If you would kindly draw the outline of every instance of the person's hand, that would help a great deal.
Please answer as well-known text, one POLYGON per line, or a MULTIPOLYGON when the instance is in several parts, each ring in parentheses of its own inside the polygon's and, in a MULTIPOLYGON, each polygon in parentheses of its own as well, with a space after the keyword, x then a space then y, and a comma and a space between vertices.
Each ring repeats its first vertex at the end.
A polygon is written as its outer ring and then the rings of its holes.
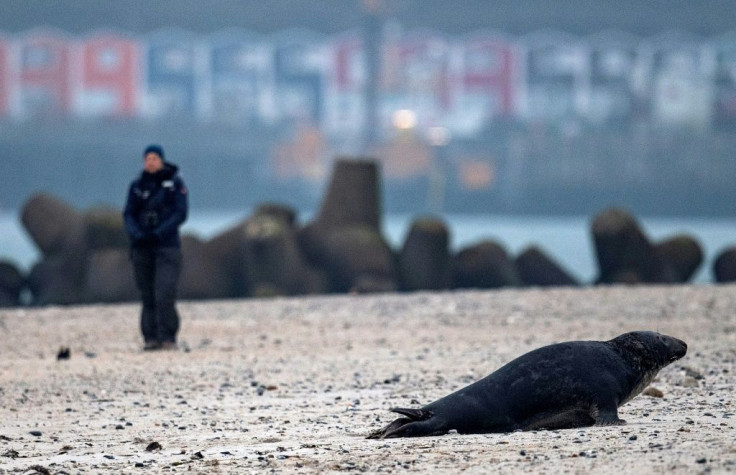
POLYGON ((131 232, 130 233, 130 240, 132 244, 137 244, 141 242, 141 241, 144 237, 145 236, 143 232, 136 230, 131 232))

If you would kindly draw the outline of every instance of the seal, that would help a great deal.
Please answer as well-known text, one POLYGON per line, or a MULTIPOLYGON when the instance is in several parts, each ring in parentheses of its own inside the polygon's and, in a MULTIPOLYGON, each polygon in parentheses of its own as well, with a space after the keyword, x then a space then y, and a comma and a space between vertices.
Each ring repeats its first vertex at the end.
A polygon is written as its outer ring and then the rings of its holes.
POLYGON ((632 399, 648 386, 661 369, 684 356, 687 351, 686 343, 676 338, 649 331, 637 331, 623 334, 609 341, 572 341, 545 346, 520 356, 484 378, 419 409, 399 408, 390 409, 402 416, 385 427, 370 434, 369 439, 441 435, 453 430, 461 434, 510 432, 520 430, 551 430, 602 425, 617 425, 626 423, 618 417, 618 407, 632 399))

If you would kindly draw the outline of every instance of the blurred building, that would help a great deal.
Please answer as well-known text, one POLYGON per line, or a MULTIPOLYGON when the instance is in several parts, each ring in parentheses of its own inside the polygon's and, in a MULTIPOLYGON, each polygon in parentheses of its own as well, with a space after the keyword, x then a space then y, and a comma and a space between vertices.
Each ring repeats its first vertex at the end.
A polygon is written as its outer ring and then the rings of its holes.
MULTIPOLYGON (((284 123, 309 121, 328 136, 340 139, 363 136, 369 106, 366 45, 360 30, 325 36, 306 30, 286 30, 267 36, 230 28, 206 36, 178 29, 165 29, 140 37, 117 31, 98 31, 76 38, 54 29, 35 29, 16 35, 0 35, 0 120, 22 121, 41 115, 84 117, 96 116, 156 118, 183 115, 201 121, 284 123)), ((391 116, 398 110, 414 110, 420 130, 443 125, 456 136, 471 137, 498 119, 551 122, 576 118, 595 123, 636 118, 665 125, 706 127, 729 122, 735 79, 736 33, 707 39, 677 32, 644 39, 612 30, 583 38, 554 31, 541 31, 515 38, 490 30, 454 37, 427 30, 405 31, 397 24, 389 24, 382 30, 376 104, 378 136, 391 137, 391 116)))
POLYGON ((448 178, 448 201, 457 193, 485 193, 489 202, 516 199, 530 189, 540 197, 558 185, 589 191, 647 186, 647 180, 657 180, 664 159, 678 165, 683 175, 668 178, 668 184, 697 175, 703 188, 736 175, 726 158, 731 149, 730 134, 736 133, 736 32, 709 38, 675 32, 646 38, 609 30, 586 36, 543 30, 518 36, 488 29, 455 36, 427 29, 407 30, 394 23, 330 34, 292 28, 267 35, 229 28, 206 35, 180 29, 164 29, 140 36, 123 31, 98 30, 75 36, 48 27, 0 36, 0 125, 18 127, 40 119, 79 122, 84 128, 119 122, 144 124, 182 123, 203 136, 204 149, 226 143, 234 164, 247 159, 255 172, 282 181, 302 180, 315 183, 325 178, 331 156, 377 154, 388 180, 417 182, 418 189, 440 174, 448 178), (412 118, 409 127, 396 125, 397 112, 412 118), (245 142, 240 135, 246 129, 255 131, 245 142), (688 134, 705 134, 678 144, 688 134), (254 162, 269 163, 265 172, 254 162), (707 164, 694 157, 709 156, 707 164), (716 141, 706 134, 721 134, 716 141))

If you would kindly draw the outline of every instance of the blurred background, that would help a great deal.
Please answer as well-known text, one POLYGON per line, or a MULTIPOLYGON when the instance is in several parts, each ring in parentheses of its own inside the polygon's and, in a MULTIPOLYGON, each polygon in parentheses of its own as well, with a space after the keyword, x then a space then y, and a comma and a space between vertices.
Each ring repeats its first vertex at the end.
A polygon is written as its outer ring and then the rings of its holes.
POLYGON ((399 243, 411 215, 433 213, 449 221, 455 246, 489 233, 516 249, 532 240, 542 242, 584 279, 594 273, 586 226, 590 217, 606 206, 621 206, 642 217, 652 235, 684 230, 702 238, 709 256, 736 237, 733 217, 736 210, 736 31, 732 1, 626 0, 511 1, 369 0, 224 0, 208 2, 189 0, 3 0, 0 25, 0 257, 11 257, 25 265, 34 257, 17 223, 19 209, 32 193, 45 190, 80 208, 101 204, 122 207, 129 182, 140 171, 142 150, 150 141, 163 144, 168 160, 178 164, 190 190, 191 230, 210 235, 265 200, 287 204, 307 215, 318 209, 335 156, 373 157, 381 162, 383 203, 389 238, 399 243))

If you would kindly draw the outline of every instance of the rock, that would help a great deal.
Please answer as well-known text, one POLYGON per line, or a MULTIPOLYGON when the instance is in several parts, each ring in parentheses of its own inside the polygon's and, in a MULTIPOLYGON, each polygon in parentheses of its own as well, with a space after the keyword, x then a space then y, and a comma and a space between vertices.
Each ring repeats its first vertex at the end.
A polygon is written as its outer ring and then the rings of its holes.
POLYGON ((61 347, 57 353, 56 357, 57 361, 70 359, 71 355, 71 350, 67 347, 61 347))
POLYGON ((420 218, 413 222, 399 255, 399 274, 400 288, 407 291, 422 290, 441 290, 450 288, 452 284, 452 261, 449 249, 449 232, 445 223, 438 219, 430 218, 420 218))
POLYGON ((705 379, 705 378, 702 373, 692 368, 688 367, 684 367, 682 368, 686 376, 691 377, 697 380, 701 380, 705 379))
POLYGON ((309 264, 327 275, 330 292, 347 292, 355 287, 358 276, 369 276, 375 279, 393 282, 395 288, 396 276, 393 252, 380 232, 380 204, 377 162, 366 160, 351 160, 342 158, 336 161, 327 194, 315 219, 299 230, 298 237, 299 247, 309 264))
POLYGON ((257 292, 263 297, 265 288, 277 295, 294 295, 314 293, 322 293, 327 290, 326 279, 308 265, 303 257, 298 244, 296 232, 289 221, 282 214, 256 214, 245 222, 244 231, 243 253, 245 261, 246 284, 253 296, 257 292))
POLYGON ((343 157, 336 159, 328 190, 320 209, 317 221, 327 227, 344 227, 351 226, 368 227, 378 231, 380 224, 380 203, 378 165, 376 161, 368 159, 350 159, 343 157))
POLYGON ((388 282, 393 289, 397 288, 393 253, 384 239, 370 227, 353 226, 340 229, 333 229, 325 238, 324 258, 318 267, 325 270, 330 280, 330 287, 333 292, 347 292, 356 287, 359 277, 365 281, 369 276, 378 281, 388 282))
POLYGON ((220 262, 209 252, 205 243, 193 236, 185 235, 182 239, 181 251, 182 255, 182 265, 177 294, 180 299, 212 299, 227 298, 233 296, 234 286, 227 266, 220 262))
POLYGON ((19 297, 10 292, 4 289, 0 288, 0 308, 9 307, 14 307, 19 305, 19 297))
POLYGON ((676 282, 675 272, 665 264, 632 215, 623 210, 613 208, 604 211, 594 218, 591 228, 600 272, 596 283, 657 283, 676 282))
POLYGON ((26 285, 26 280, 17 267, 9 261, 0 260, 0 307, 7 307, 19 305, 21 293, 26 285))
POLYGON ((25 203, 21 215, 21 220, 25 228, 44 256, 42 260, 33 267, 28 278, 29 287, 33 295, 33 303, 38 304, 75 304, 82 301, 86 262, 88 252, 86 226, 82 215, 73 208, 59 199, 48 194, 42 193, 33 196, 25 203))
POLYGON ((649 387, 644 390, 642 394, 646 396, 657 398, 663 398, 664 396, 663 392, 660 390, 656 388, 652 387, 649 387))
POLYGON ((260 203, 257 207, 253 214, 255 216, 271 216, 279 219, 285 223, 291 228, 294 229, 296 225, 296 218, 297 214, 295 210, 291 207, 276 203, 260 203))
POLYGON ((245 297, 248 293, 246 278, 247 266, 245 262, 244 249, 246 220, 244 219, 233 226, 205 242, 202 251, 209 255, 214 261, 214 265, 224 272, 229 283, 228 294, 229 297, 245 297))
POLYGON ((295 227, 296 213, 289 207, 273 204, 263 204, 258 207, 253 215, 205 243, 202 252, 214 260, 214 266, 220 269, 230 297, 289 295, 323 293, 327 288, 326 279, 317 270, 310 267, 304 258, 297 239, 297 231, 295 227))
POLYGON ((150 443, 149 443, 145 449, 147 452, 151 452, 155 451, 160 450, 162 449, 162 445, 158 442, 154 441, 150 443))
POLYGON ((396 283, 393 279, 377 277, 373 275, 358 275, 354 280, 353 285, 349 290, 350 293, 359 294, 383 293, 396 292, 398 289, 396 283))
POLYGON ((716 282, 723 283, 736 281, 736 247, 732 247, 722 251, 715 260, 713 266, 713 273, 716 282))
POLYGON ((578 282, 565 270, 536 246, 530 246, 523 251, 515 260, 515 264, 521 280, 524 285, 545 287, 556 286, 577 286, 578 282))
POLYGON ((83 300, 83 284, 85 276, 86 263, 84 257, 73 254, 63 254, 44 258, 33 266, 28 277, 28 285, 32 295, 32 303, 36 305, 47 305, 51 304, 68 305, 77 304, 83 300))
POLYGON ((44 193, 39 193, 31 197, 24 205, 21 212, 21 221, 30 237, 45 256, 54 256, 71 251, 83 251, 86 246, 86 229, 83 217, 77 210, 61 200, 51 195, 44 193))
POLYGON ((86 229, 87 243, 88 248, 94 250, 98 249, 115 248, 126 249, 129 247, 129 243, 122 216, 122 211, 112 207, 106 206, 98 206, 90 209, 84 213, 83 217, 86 229))
POLYGON ((700 386, 699 381, 695 378, 687 376, 678 381, 677 384, 683 387, 692 388, 696 388, 700 386))
POLYGON ((518 286, 521 282, 517 269, 505 250, 500 244, 487 240, 485 240, 463 249, 454 257, 454 280, 456 288, 478 288, 483 289, 510 286, 518 286))
POLYGON ((668 263, 674 274, 674 278, 676 282, 684 283, 689 281, 702 263, 704 256, 702 248, 695 238, 687 235, 681 234, 672 237, 660 243, 656 244, 655 249, 657 253, 664 262, 668 263))
POLYGON ((126 302, 139 300, 140 295, 135 282, 133 266, 130 260, 130 251, 126 248, 109 248, 94 250, 87 259, 87 264, 84 291, 84 300, 88 302, 126 302))

